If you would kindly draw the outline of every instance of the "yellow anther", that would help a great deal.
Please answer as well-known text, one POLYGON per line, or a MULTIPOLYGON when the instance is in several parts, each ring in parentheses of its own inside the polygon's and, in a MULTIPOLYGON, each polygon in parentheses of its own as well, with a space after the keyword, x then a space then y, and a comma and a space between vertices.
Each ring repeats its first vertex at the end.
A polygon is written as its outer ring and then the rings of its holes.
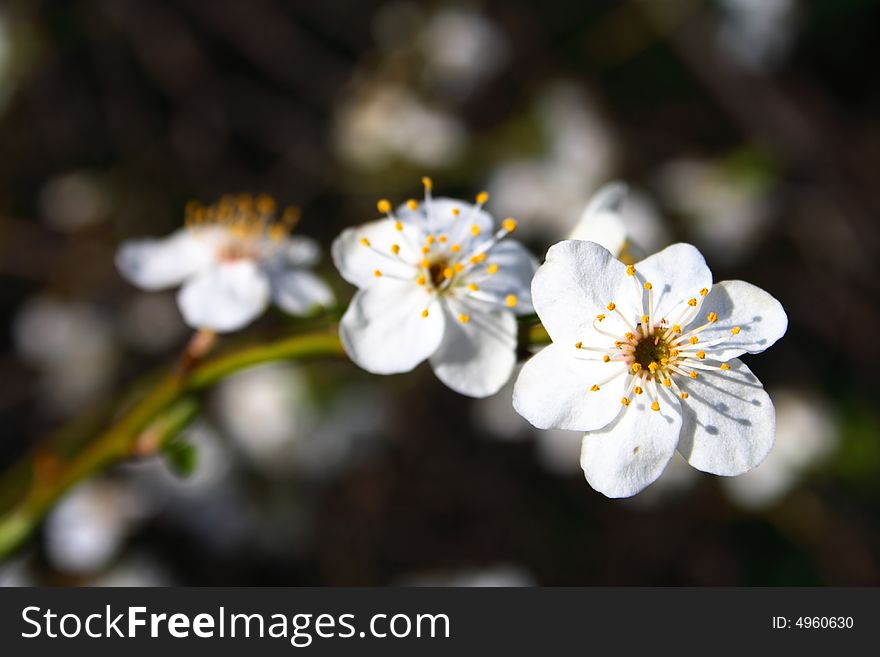
POLYGON ((632 265, 627 265, 626 270, 627 275, 632 276, 636 275, 635 274, 635 267, 632 265))
POLYGON ((454 276, 454 272, 452 268, 450 267, 445 267, 442 273, 444 277, 448 279, 450 279, 454 276))
POLYGON ((382 274, 381 270, 377 269, 374 272, 374 276, 377 277, 377 278, 382 276, 382 274))
POLYGON ((733 335, 737 335, 741 332, 741 328, 737 326, 731 329, 731 334, 733 335))
POLYGON ((512 294, 510 294, 505 297, 505 305, 510 308, 512 308, 516 306, 518 302, 518 298, 512 294))
POLYGON ((427 280, 425 276, 421 274, 417 276, 416 281, 418 285, 422 286, 426 284, 427 280))
POLYGON ((630 403, 630 399, 624 397, 624 398, 621 399, 621 403, 625 406, 629 406, 631 402, 630 403))
POLYGON ((425 268, 426 269, 430 267, 431 263, 429 259, 422 259, 419 264, 421 268, 425 268))
POLYGON ((410 210, 415 211, 418 209, 419 205, 418 201, 414 199, 409 199, 406 203, 407 206, 410 210))
POLYGON ((595 384, 591 386, 590 390, 593 392, 599 391, 600 389, 600 387, 596 384, 595 384))
POLYGON ((688 393, 684 392, 683 392, 679 395, 681 399, 686 399, 689 397, 688 393))
POLYGON ((660 409, 660 405, 658 401, 654 401, 651 405, 651 409, 654 411, 659 411, 660 409))
POLYGON ((650 282, 646 282, 644 285, 644 287, 645 289, 650 291, 653 287, 651 283, 650 282))
POLYGON ((681 334, 682 332, 681 326, 677 324, 676 324, 672 326, 672 330, 674 333, 681 334))
POLYGON ((641 319, 641 323, 644 325, 647 325, 650 319, 648 315, 643 315, 641 319))
POLYGON ((392 244, 391 247, 391 251, 394 255, 398 255, 400 252, 400 246, 397 244, 392 244))
POLYGON ((452 244, 450 247, 450 251, 453 253, 457 253, 460 252, 461 248, 461 244, 452 244))
POLYGON ((427 308, 423 310, 421 314, 423 318, 427 318, 429 314, 429 312, 427 308))
POLYGON ((697 300, 696 298, 692 298, 688 301, 688 305, 692 307, 695 307, 697 304, 697 300))
POLYGON ((625 338, 630 341, 634 338, 634 334, 631 332, 626 332, 624 335, 625 338))
POLYGON ((641 364, 637 363, 633 363, 630 368, 632 373, 638 373, 642 368, 641 364))
POLYGON ((657 363, 655 362, 651 362, 648 367, 649 371, 653 374, 656 373, 656 372, 659 367, 657 363))
POLYGON ((481 205, 485 204, 489 200, 489 195, 487 191, 482 191, 476 195, 476 202, 481 205))
POLYGON ((499 269, 499 265, 496 263, 489 263, 491 264, 487 265, 486 270, 488 274, 493 275, 497 273, 499 269))
POLYGON ((615 341, 614 346, 619 349, 623 346, 624 343, 620 341, 615 341))
POLYGON ((577 341, 579 342, 575 343, 575 348, 577 349, 581 349, 583 345, 583 342, 581 341, 577 341))
POLYGON ((699 378, 698 377, 698 373, 695 371, 691 371, 689 374, 690 378, 695 379, 699 378))
POLYGON ((367 247, 371 246, 370 240, 365 237, 364 237, 359 240, 362 245, 367 247))
POLYGON ((707 319, 709 323, 714 323, 717 321, 718 317, 716 313, 712 312, 711 312, 707 315, 707 319))
POLYGON ((669 361, 669 358, 664 356, 660 360, 661 365, 667 365, 669 361))
POLYGON ((395 221, 395 229, 400 232, 401 231, 403 231, 403 226, 402 222, 398 221, 395 221))
POLYGON ((442 244, 444 244, 447 242, 447 238, 445 235, 441 235, 438 237, 438 241, 442 244))
POLYGON ((729 364, 725 363, 722 363, 720 367, 722 370, 726 371, 730 369, 730 368, 729 364))
POLYGON ((466 314, 463 313, 458 315, 458 320, 462 323, 467 324, 470 320, 470 316, 466 314))
POLYGON ((518 223, 515 219, 511 218, 507 218, 502 221, 502 225, 503 229, 509 233, 511 233, 515 231, 517 227, 518 223))
POLYGON ((640 395, 643 394, 643 390, 640 386, 636 386, 633 390, 633 391, 636 395, 640 395))
POLYGON ((377 208, 380 213, 385 214, 390 212, 392 207, 390 201, 386 199, 382 199, 377 202, 377 208))
POLYGON ((426 238, 426 244, 428 245, 432 245, 436 240, 435 236, 432 234, 428 234, 426 238))
POLYGON ((470 229, 471 234, 474 236, 479 236, 481 232, 480 228, 477 224, 473 224, 470 229))
POLYGON ((460 263, 455 263, 453 267, 453 268, 456 273, 460 273, 464 268, 464 264, 460 263))
POLYGON ((677 350, 671 350, 669 354, 671 356, 669 357, 674 357, 678 356, 680 352, 677 350))
POLYGON ((671 379, 667 378, 663 380, 663 385, 668 388, 669 387, 671 387, 672 383, 671 379))
POLYGON ((610 362, 611 358, 609 355, 605 354, 604 356, 603 354, 603 362, 610 362))
POLYGON ((454 217, 458 217, 460 214, 460 209, 457 207, 453 207, 451 211, 451 212, 454 217))
POLYGON ((474 291, 475 292, 479 290, 479 286, 477 284, 473 283, 468 283, 467 287, 470 291, 474 291))
POLYGON ((698 343, 699 339, 697 336, 692 336, 689 340, 690 344, 694 345, 698 343))
POLYGON ((706 352, 702 350, 701 350, 696 353, 697 357, 702 360, 706 358, 706 352))
POLYGON ((472 264, 479 264, 485 261, 487 257, 485 253, 480 253, 472 256, 469 259, 472 264))
POLYGON ((431 250, 429 246, 425 246, 421 247, 421 252, 425 255, 427 255, 430 251, 431 250))
POLYGON ((610 302, 606 307, 608 311, 614 311, 616 307, 616 304, 612 302, 610 302))
POLYGON ((709 292, 708 288, 705 288, 705 287, 701 289, 699 293, 701 297, 702 296, 705 297, 709 292))
POLYGON ((273 214, 276 212, 277 206, 275 201, 270 195, 262 194, 256 197, 256 202, 257 212, 264 215, 273 214))
POLYGON ((596 320, 600 322, 604 320, 606 316, 604 314, 600 314, 596 316, 596 320))
POLYGON ((432 190, 433 187, 433 183, 430 177, 424 176, 421 181, 426 190, 432 190))

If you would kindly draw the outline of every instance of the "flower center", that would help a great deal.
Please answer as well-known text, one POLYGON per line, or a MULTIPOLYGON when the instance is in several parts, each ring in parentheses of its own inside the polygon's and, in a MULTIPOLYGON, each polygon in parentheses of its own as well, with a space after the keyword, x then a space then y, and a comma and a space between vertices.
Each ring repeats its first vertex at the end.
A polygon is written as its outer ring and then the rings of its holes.
POLYGON ((652 331, 651 334, 638 341, 633 350, 633 361, 641 366, 643 370, 650 371, 652 362, 656 368, 667 362, 670 356, 671 349, 667 341, 657 332, 652 331))
POLYGON ((431 261, 427 268, 431 282, 435 288, 439 288, 443 286, 448 279, 449 268, 449 261, 445 256, 441 256, 431 261))

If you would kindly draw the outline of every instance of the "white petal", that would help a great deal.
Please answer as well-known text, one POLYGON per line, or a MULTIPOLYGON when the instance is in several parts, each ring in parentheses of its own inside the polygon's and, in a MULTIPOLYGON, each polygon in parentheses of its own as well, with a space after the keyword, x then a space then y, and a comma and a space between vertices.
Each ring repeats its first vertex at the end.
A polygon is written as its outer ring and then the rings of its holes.
POLYGON ((403 224, 404 231, 397 231, 394 222, 388 219, 382 219, 344 230, 334 241, 331 248, 332 257, 335 265, 345 280, 359 287, 366 287, 376 280, 375 271, 379 269, 383 274, 416 280, 417 273, 415 267, 407 263, 416 262, 423 256, 415 250, 424 240, 421 231, 414 226, 403 224), (392 253, 391 248, 395 243, 401 247, 399 257, 392 253), (369 241, 370 247, 360 243, 365 238, 369 241))
POLYGON ((346 352, 355 363, 367 371, 377 374, 389 374, 409 371, 434 353, 442 340, 444 329, 444 314, 439 303, 421 287, 413 283, 382 277, 375 284, 357 291, 340 323, 340 336, 346 352), (429 311, 427 317, 422 317, 425 309, 429 311))
POLYGON ((275 250, 281 260, 280 265, 290 267, 310 267, 316 264, 320 259, 321 252, 318 242, 310 238, 298 235, 294 235, 286 238, 279 243, 275 250))
POLYGON ((701 332, 700 337, 701 343, 723 338, 724 342, 711 348, 711 356, 720 360, 727 360, 745 353, 758 353, 769 347, 785 334, 788 323, 787 316, 781 304, 763 289, 742 281, 722 281, 713 287, 702 305, 700 315, 694 324, 703 324, 708 312, 715 312, 719 318, 716 323, 701 332), (730 330, 738 326, 741 331, 736 335, 732 335, 730 330))
POLYGON ((480 398, 495 394, 509 380, 516 362, 517 322, 512 312, 500 309, 490 309, 450 299, 445 305, 445 329, 442 343, 430 359, 433 370, 441 381, 460 394, 480 398), (467 324, 459 320, 461 313, 469 317, 467 324))
POLYGON ((523 315, 533 312, 531 297, 531 283, 539 264, 531 253, 519 243, 513 240, 506 239, 500 242, 487 252, 487 264, 493 263, 498 265, 498 272, 492 275, 485 274, 485 268, 476 269, 473 276, 467 276, 464 280, 477 279, 481 292, 491 296, 500 304, 504 304, 508 295, 516 296, 516 304, 512 309, 516 314, 523 315))
POLYGON ((281 309, 290 314, 300 316, 308 314, 317 308, 331 306, 335 300, 333 292, 324 280, 310 271, 302 269, 291 269, 283 271, 272 272, 270 278, 272 289, 273 300, 281 309))
POLYGON ((570 235, 570 239, 596 242, 609 250, 612 254, 619 255, 626 243, 627 235, 623 220, 620 211, 628 192, 626 185, 614 182, 602 186, 593 196, 570 235))
POLYGON ((555 343, 545 348, 525 363, 516 381, 513 398, 513 404, 518 413, 538 428, 583 431, 601 428, 613 420, 621 408, 621 399, 625 390, 626 381, 625 366, 621 363, 582 359, 577 357, 579 352, 572 346, 555 343), (619 371, 620 375, 611 381, 604 382, 619 371), (597 391, 590 390, 594 384, 601 388, 597 391))
MULTIPOLYGON (((651 282, 653 286, 654 317, 659 319, 664 317, 673 322, 675 317, 684 307, 688 299, 699 298, 700 289, 712 287, 712 275, 701 253, 692 244, 676 243, 636 264, 637 277, 640 283, 651 282)), ((705 313, 701 310, 701 315, 705 317, 705 313)), ((643 292, 646 298, 648 292, 643 292)))
POLYGON ((270 285, 267 275, 251 261, 242 260, 214 266, 187 282, 178 293, 178 305, 187 324, 195 329, 208 329, 220 332, 235 331, 248 324, 265 310, 270 300, 270 285))
POLYGON ((140 288, 147 290, 158 290, 176 286, 210 264, 212 257, 211 240, 202 239, 188 230, 182 229, 163 239, 141 239, 125 241, 118 249, 115 260, 117 268, 126 280, 140 288))
POLYGON ((544 263, 538 270, 532 282, 532 303, 544 326, 554 341, 568 346, 580 341, 587 343, 587 338, 593 334, 592 325, 597 314, 605 312, 605 306, 610 302, 621 303, 622 299, 633 299, 635 292, 631 278, 626 275, 626 267, 605 248, 593 242, 569 240, 554 245, 549 249, 544 263))
POLYGON ((611 498, 629 497, 635 495, 659 478, 673 454, 679 439, 682 421, 678 399, 661 390, 660 411, 652 411, 647 393, 640 395, 620 413, 615 421, 604 429, 588 433, 584 437, 581 455, 581 464, 588 482, 596 490, 611 498))
POLYGON ((438 235, 445 234, 451 243, 468 243, 473 239, 471 228, 474 224, 480 228, 480 238, 484 239, 493 233, 494 221, 489 213, 468 202, 449 198, 433 198, 427 206, 423 201, 416 210, 411 210, 404 203, 396 211, 396 216, 402 221, 419 227, 427 233, 438 235))
POLYGON ((679 450, 694 468, 713 474, 731 476, 741 474, 758 465, 769 454, 775 439, 775 411, 769 396, 759 381, 741 361, 733 359, 727 372, 700 372, 698 380, 687 379, 678 385, 689 394, 688 399, 682 401, 683 424, 679 450))

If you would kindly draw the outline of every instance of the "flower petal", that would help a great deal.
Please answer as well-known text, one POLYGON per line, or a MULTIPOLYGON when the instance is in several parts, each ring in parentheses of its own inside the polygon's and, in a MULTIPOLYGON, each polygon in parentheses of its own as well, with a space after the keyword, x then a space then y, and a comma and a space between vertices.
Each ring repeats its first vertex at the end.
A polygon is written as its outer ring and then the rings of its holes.
MULTIPOLYGON (((672 245, 636 264, 635 267, 640 285, 650 281, 653 286, 654 318, 665 318, 672 322, 690 298, 699 298, 699 293, 703 288, 712 288, 712 275, 701 253, 691 244, 678 243, 672 245)), ((648 292, 642 291, 646 298, 648 292)))
POLYGON ((412 210, 405 203, 397 208, 396 215, 401 221, 420 227, 424 232, 438 235, 445 234, 451 243, 466 243, 475 238, 470 231, 475 224, 479 229, 479 236, 484 238, 494 231, 494 221, 491 214, 471 203, 451 198, 432 198, 428 204, 420 203, 416 210, 412 210))
POLYGON ((310 267, 316 264, 320 260, 321 252, 318 242, 310 238, 298 235, 294 235, 286 238, 279 243, 275 250, 279 257, 279 265, 283 267, 310 267))
POLYGON ((375 273, 376 269, 387 275, 415 279, 417 273, 415 267, 409 263, 417 262, 422 256, 416 252, 417 245, 423 241, 420 229, 404 223, 402 231, 397 231, 394 222, 386 218, 344 230, 334 241, 331 248, 333 262, 345 280, 358 287, 365 287, 376 281, 375 273), (391 248, 395 243, 401 248, 397 257, 392 253, 391 248), (362 244, 363 239, 368 240, 369 246, 362 244))
POLYGON ((335 297, 329 285, 321 278, 310 271, 302 269, 288 269, 288 270, 272 272, 270 276, 273 300, 281 309, 290 314, 300 316, 307 315, 318 307, 329 307, 334 303, 335 297))
POLYGON ((445 329, 443 339, 438 349, 430 358, 431 365, 438 378, 449 387, 460 394, 480 398, 495 394, 509 380, 516 362, 517 322, 512 312, 450 299, 445 304, 445 329), (461 322, 461 315, 467 316, 468 322, 461 322))
POLYGON ((444 331, 444 314, 436 298, 414 283, 382 277, 375 284, 360 290, 356 293, 340 323, 340 336, 347 354, 359 367, 376 374, 389 374, 409 371, 434 353, 442 340, 444 331), (423 311, 427 309, 429 314, 423 318, 423 311))
POLYGON ((519 243, 513 240, 505 239, 497 244, 487 252, 486 264, 498 264, 497 273, 488 275, 485 267, 473 270, 473 274, 464 278, 465 282, 476 278, 481 292, 492 297, 500 304, 505 304, 509 294, 515 297, 516 302, 512 309, 515 314, 522 315, 533 312, 531 297, 531 283, 538 266, 537 261, 531 253, 519 243))
POLYGON ((649 408, 650 401, 645 394, 638 397, 620 413, 613 423, 600 430, 587 433, 584 437, 581 455, 581 464, 588 482, 594 489, 610 498, 630 497, 638 493, 659 478, 673 454, 677 445, 682 424, 680 405, 677 398, 661 390, 660 395, 660 411, 654 411, 649 408))
POLYGON ((604 312, 605 306, 612 301, 620 304, 622 299, 631 299, 634 294, 633 283, 626 274, 626 266, 615 258, 607 249, 593 242, 568 240, 553 245, 548 251, 545 262, 537 271, 532 282, 532 302, 537 313, 554 342, 564 343, 566 347, 580 341, 590 344, 586 339, 594 334, 593 323, 597 314, 604 312))
POLYGON ((759 353, 772 345, 785 334, 788 323, 787 315, 779 301, 762 289, 746 282, 734 280, 721 282, 714 286, 702 305, 700 316, 694 324, 702 324, 709 312, 717 313, 718 321, 701 332, 700 339, 704 343, 723 338, 723 342, 711 348, 712 357, 721 360, 727 360, 745 353, 759 353), (730 332, 737 326, 740 331, 735 335, 730 332))
POLYGON ((178 305, 187 324, 193 328, 226 332, 238 330, 249 323, 264 311, 270 300, 270 285, 267 275, 251 261, 242 260, 214 266, 187 282, 178 293, 178 305))
POLYGON ((684 420, 678 449, 693 467, 708 473, 729 476, 741 474, 759 465, 772 448, 775 438, 775 411, 769 396, 759 381, 742 361, 733 359, 727 372, 701 372, 698 379, 686 379, 680 386, 690 396, 681 403, 684 420))
POLYGON ((176 286, 199 271, 208 267, 212 259, 212 252, 209 240, 203 240, 188 230, 182 229, 163 239, 140 239, 124 241, 118 250, 115 259, 117 268, 124 278, 136 286, 146 290, 158 290, 176 286))
POLYGON ((576 431, 586 431, 603 427, 612 421, 619 412, 626 383, 625 366, 618 362, 605 363, 600 360, 588 360, 578 357, 579 352, 572 346, 555 343, 545 348, 525 363, 516 381, 513 398, 513 405, 516 411, 536 427, 542 429, 562 429, 576 431), (608 378, 619 372, 620 376, 609 382, 608 378), (591 391, 592 385, 599 385, 599 391, 591 391))
POLYGON ((620 215, 620 210, 628 192, 627 186, 621 183, 613 182, 605 185, 595 192, 579 220, 570 234, 570 239, 590 241, 597 243, 609 250, 612 254, 619 255, 625 246, 627 235, 623 220, 620 215))

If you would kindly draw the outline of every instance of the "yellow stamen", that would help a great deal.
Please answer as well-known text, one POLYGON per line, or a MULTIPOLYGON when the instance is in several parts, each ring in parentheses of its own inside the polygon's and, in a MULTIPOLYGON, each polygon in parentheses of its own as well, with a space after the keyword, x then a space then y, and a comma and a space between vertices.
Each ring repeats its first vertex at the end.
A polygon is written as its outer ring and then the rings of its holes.
POLYGON ((455 263, 453 267, 456 273, 460 273, 464 269, 464 265, 461 263, 455 263))
POLYGON ((656 373, 657 370, 659 366, 656 362, 651 362, 648 367, 649 371, 653 374, 656 373))
POLYGON ((581 341, 577 341, 579 342, 575 343, 575 348, 577 349, 581 349, 583 345, 583 342, 581 341))
POLYGON ((672 329, 673 333, 681 334, 682 330, 680 325, 677 324, 672 326, 672 329))
POLYGON ((426 190, 432 190, 433 186, 433 183, 430 177, 426 176, 422 177, 422 183, 426 190))
POLYGON ((688 305, 692 307, 695 307, 697 304, 697 300, 696 298, 692 298, 688 301, 688 305))
POLYGON ((361 245, 368 247, 371 245, 370 240, 365 237, 364 237, 359 240, 361 245))
POLYGON ((624 398, 621 399, 621 403, 625 406, 629 406, 630 404, 631 403, 629 399, 624 397, 624 398))
POLYGON ((479 290, 479 286, 477 284, 473 283, 469 283, 467 286, 470 291, 474 291, 475 292, 479 290))
POLYGON ((730 368, 729 364, 725 363, 722 363, 720 367, 723 371, 726 371, 730 369, 730 368))
POLYGON ((683 392, 679 395, 681 399, 686 399, 689 397, 688 393, 684 392, 683 392))
POLYGON ((595 384, 591 386, 590 390, 594 392, 599 391, 600 389, 600 387, 596 384, 595 384))
POLYGON ((458 217, 460 214, 460 209, 456 207, 453 207, 451 211, 451 212, 454 217, 458 217))
POLYGON ((699 339, 697 336, 692 336, 689 340, 690 344, 694 345, 698 343, 699 339))
POLYGON ((400 251, 400 246, 397 244, 392 244, 391 247, 391 251, 394 255, 398 255, 400 251))
POLYGON ((611 358, 609 355, 605 354, 603 357, 603 362, 610 362, 611 358))
POLYGON ((486 260, 487 257, 485 253, 480 253, 470 257, 470 262, 473 264, 479 264, 486 260))
POLYGON ((458 253, 461 249, 461 245, 459 244, 452 244, 450 247, 450 251, 453 253, 458 253))
POLYGON ((429 259, 423 259, 419 262, 421 267, 426 269, 430 267, 431 263, 429 259))
POLYGON ((403 231, 403 226, 402 222, 398 221, 396 221, 395 224, 395 229, 400 232, 401 231, 403 231))
POLYGON ((699 293, 701 296, 705 297, 709 292, 708 288, 702 288, 699 293))
POLYGON ((489 200, 489 195, 487 191, 482 191, 476 195, 476 202, 481 205, 485 204, 489 200))
POLYGON ((380 213, 385 214, 389 213, 391 210, 391 204, 389 200, 385 199, 382 199, 377 202, 377 208, 380 213))
POLYGON ((636 275, 635 274, 635 267, 632 265, 627 265, 626 270, 627 275, 632 276, 636 275))
POLYGON ((432 245, 436 240, 435 236, 432 234, 428 234, 426 238, 426 244, 428 245, 432 245))
POLYGON ((638 363, 633 363, 630 369, 632 373, 638 373, 642 368, 642 366, 638 363))
POLYGON ((669 387, 671 387, 672 383, 671 379, 667 378, 663 380, 663 385, 668 388, 669 387))
POLYGON ((633 391, 636 395, 640 395, 643 394, 643 390, 640 386, 636 386, 633 390, 633 391))
POLYGON ((382 274, 381 270, 376 269, 374 272, 374 276, 377 277, 377 278, 382 276, 382 274))
POLYGON ((421 274, 417 276, 416 280, 417 284, 421 286, 425 285, 427 281, 425 276, 421 274))
POLYGON ((458 315, 458 318, 460 322, 465 324, 469 322, 470 320, 470 316, 466 314, 463 313, 458 315))
POLYGON ((424 246, 421 248, 421 252, 425 255, 427 255, 430 251, 431 250, 429 246, 424 246))
POLYGON ((517 227, 518 223, 515 219, 511 218, 507 218, 502 221, 502 225, 503 229, 509 233, 511 233, 515 231, 517 227))
POLYGON ((424 318, 428 317, 429 313, 428 309, 426 308, 421 313, 423 318, 424 318))
POLYGON ((610 302, 606 307, 608 311, 614 311, 616 307, 616 304, 612 302, 610 302))
POLYGON ((600 322, 604 320, 606 316, 604 314, 600 314, 596 316, 596 320, 600 322))
POLYGON ((697 357, 702 360, 706 358, 706 354, 705 351, 701 350, 696 353, 697 357))
POLYGON ((651 409, 654 411, 658 411, 660 410, 660 406, 658 401, 654 401, 651 405, 651 409))
POLYGON ((480 235, 481 231, 480 227, 476 224, 473 224, 470 229, 471 234, 475 237, 480 235))
POLYGON ((644 285, 644 287, 645 289, 650 291, 653 287, 651 283, 650 282, 646 282, 644 285))
POLYGON ((406 203, 407 206, 410 210, 415 211, 418 209, 419 205, 418 201, 414 199, 409 199, 406 203))
POLYGON ((516 306, 518 302, 518 298, 512 294, 510 294, 505 297, 505 305, 510 308, 512 308, 516 306))
POLYGON ((731 329, 731 334, 733 335, 737 335, 741 332, 741 328, 737 326, 731 329))
POLYGON ((446 267, 442 272, 444 277, 448 279, 450 279, 454 276, 454 272, 452 268, 448 267, 446 267))
POLYGON ((491 264, 487 265, 486 270, 488 274, 493 275, 497 273, 499 269, 499 265, 496 263, 489 263, 491 264))
POLYGON ((691 371, 689 374, 690 378, 695 379, 699 378, 698 377, 698 373, 695 371, 691 371))
POLYGON ((711 312, 707 315, 707 319, 709 323, 714 323, 717 321, 718 317, 716 313, 712 312, 711 312))
POLYGON ((438 238, 438 239, 441 244, 445 244, 447 241, 447 237, 444 235, 440 235, 438 238))

